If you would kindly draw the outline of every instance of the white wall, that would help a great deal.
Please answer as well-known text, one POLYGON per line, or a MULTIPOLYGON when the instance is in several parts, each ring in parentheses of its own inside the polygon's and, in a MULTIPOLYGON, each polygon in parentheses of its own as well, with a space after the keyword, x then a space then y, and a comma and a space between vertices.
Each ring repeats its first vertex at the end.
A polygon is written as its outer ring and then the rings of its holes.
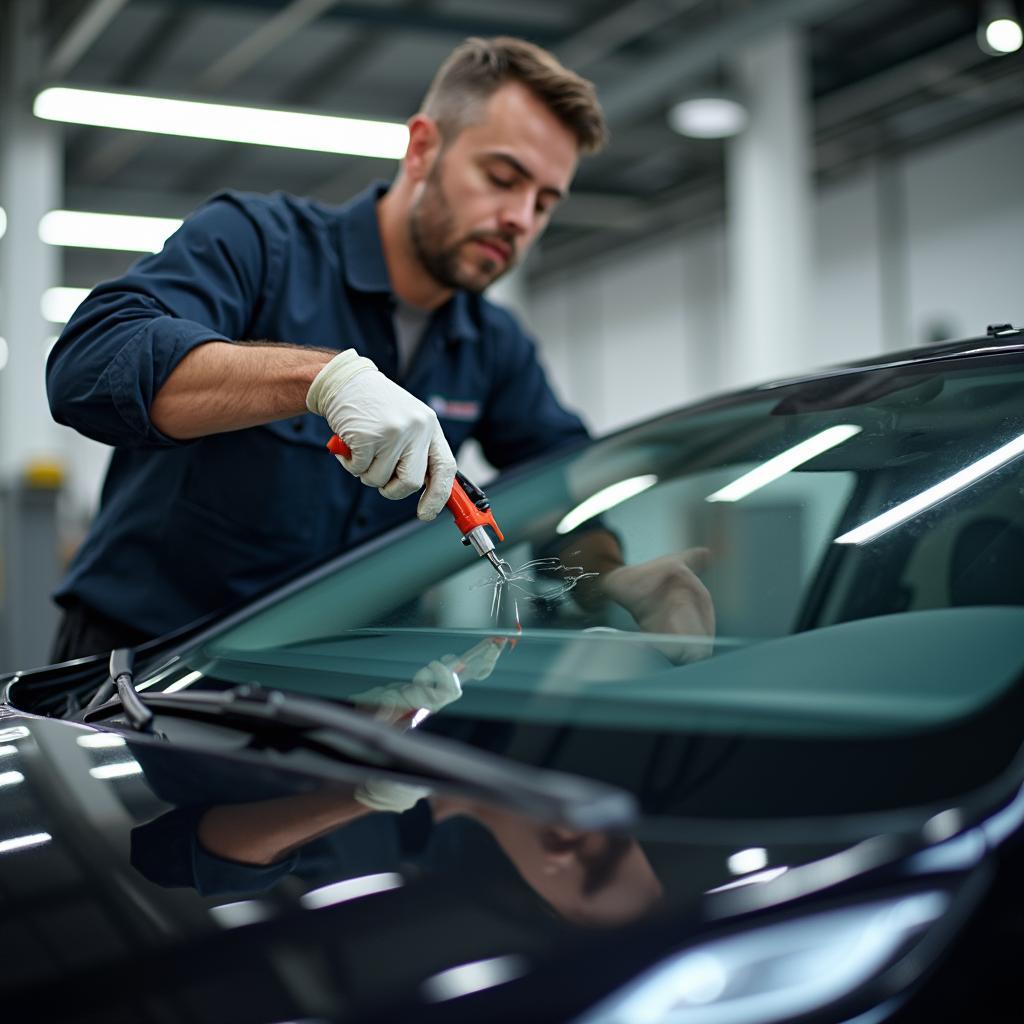
POLYGON ((922 338, 932 321, 948 322, 955 337, 982 333, 989 323, 1005 321, 1024 326, 1024 118, 1018 118, 958 138, 939 149, 926 151, 906 162, 905 175, 908 233, 912 241, 908 280, 908 306, 911 326, 917 338, 922 338))
MULTIPOLYGON (((937 329, 948 337, 979 335, 992 321, 1024 325, 1024 122, 1019 116, 913 153, 887 170, 897 192, 897 224, 885 197, 886 169, 870 165, 819 192, 815 208, 814 367, 926 343, 937 329)), ((534 288, 528 317, 558 390, 600 432, 711 393, 727 389, 727 300, 723 226, 658 240, 534 288)))
POLYGON ((529 322, 538 335, 542 353, 561 396, 572 406, 582 411, 591 427, 604 431, 693 400, 714 389, 721 377, 719 340, 724 332, 725 256, 721 230, 711 229, 685 237, 671 238, 630 253, 532 295, 529 322))

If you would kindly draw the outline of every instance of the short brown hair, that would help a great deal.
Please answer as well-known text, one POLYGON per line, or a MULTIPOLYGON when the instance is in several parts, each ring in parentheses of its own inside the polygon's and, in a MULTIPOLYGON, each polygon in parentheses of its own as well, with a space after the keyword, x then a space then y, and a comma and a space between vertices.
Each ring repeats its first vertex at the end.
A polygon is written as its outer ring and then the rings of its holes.
POLYGON ((574 134, 580 152, 586 154, 598 151, 607 142, 608 132, 593 84, 560 64, 552 54, 536 45, 515 37, 497 37, 488 39, 473 37, 467 39, 454 50, 439 69, 426 94, 421 110, 437 122, 443 136, 449 141, 476 118, 480 107, 500 86, 513 81, 525 85, 574 134))

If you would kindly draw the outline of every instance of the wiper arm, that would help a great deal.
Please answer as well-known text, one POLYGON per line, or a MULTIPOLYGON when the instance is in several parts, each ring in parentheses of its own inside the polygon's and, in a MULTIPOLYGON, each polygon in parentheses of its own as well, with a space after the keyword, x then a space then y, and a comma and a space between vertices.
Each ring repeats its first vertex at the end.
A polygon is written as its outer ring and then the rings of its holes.
POLYGON ((588 830, 620 830, 636 821, 638 805, 631 794, 615 786, 563 772, 531 767, 469 746, 452 739, 429 734, 401 732, 362 713, 321 700, 244 687, 227 693, 201 692, 147 695, 147 706, 160 714, 184 714, 246 722, 271 722, 290 731, 326 730, 330 739, 342 741, 343 753, 381 768, 416 777, 417 782, 453 782, 477 792, 481 797, 510 805, 528 815, 588 830))
POLYGON ((116 648, 111 652, 109 666, 109 677, 98 689, 86 706, 85 711, 91 710, 106 702, 116 690, 129 722, 137 731, 148 732, 152 729, 153 714, 135 691, 133 682, 134 652, 132 648, 116 648))

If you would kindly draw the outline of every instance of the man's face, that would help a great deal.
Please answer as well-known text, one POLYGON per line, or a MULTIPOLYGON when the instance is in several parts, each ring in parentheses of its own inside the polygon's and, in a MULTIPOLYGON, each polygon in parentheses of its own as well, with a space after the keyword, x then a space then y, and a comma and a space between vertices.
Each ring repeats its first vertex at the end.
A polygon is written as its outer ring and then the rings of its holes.
POLYGON ((520 260, 546 226, 557 202, 566 195, 576 166, 578 153, 575 137, 540 100, 519 83, 510 83, 498 89, 487 102, 478 121, 466 127, 441 150, 426 178, 421 182, 410 212, 410 236, 417 256, 428 273, 443 286, 481 292, 520 260))
POLYGON ((637 841, 621 836, 541 825, 510 812, 488 808, 485 816, 478 814, 525 881, 566 920, 587 927, 612 927, 635 920, 654 909, 665 892, 637 841))

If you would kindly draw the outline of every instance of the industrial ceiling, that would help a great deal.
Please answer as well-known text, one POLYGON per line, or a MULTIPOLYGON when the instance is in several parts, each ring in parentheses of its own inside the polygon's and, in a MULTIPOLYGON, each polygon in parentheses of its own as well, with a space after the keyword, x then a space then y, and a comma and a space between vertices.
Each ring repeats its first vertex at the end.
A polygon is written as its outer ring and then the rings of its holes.
MULTIPOLYGON (((613 145, 581 166, 571 199, 560 211, 529 268, 532 274, 563 268, 632 241, 722 214, 724 142, 683 138, 668 127, 665 111, 685 92, 724 80, 732 53, 780 23, 802 24, 807 32, 817 175, 822 179, 843 175, 870 160, 912 149, 1024 108, 1024 53, 991 58, 976 44, 979 4, 971 0, 563 0, 375 0, 357 4, 323 0, 45 0, 41 5, 49 51, 38 84, 71 84, 400 121, 415 111, 431 75, 448 52, 467 35, 515 34, 539 42, 595 82, 612 126, 613 145)), ((281 189, 337 203, 396 168, 391 161, 84 127, 67 127, 66 138, 66 207, 78 210, 180 216, 223 187, 260 191, 281 189)), ((64 283, 86 287, 121 270, 133 256, 84 249, 65 251, 64 283)))

